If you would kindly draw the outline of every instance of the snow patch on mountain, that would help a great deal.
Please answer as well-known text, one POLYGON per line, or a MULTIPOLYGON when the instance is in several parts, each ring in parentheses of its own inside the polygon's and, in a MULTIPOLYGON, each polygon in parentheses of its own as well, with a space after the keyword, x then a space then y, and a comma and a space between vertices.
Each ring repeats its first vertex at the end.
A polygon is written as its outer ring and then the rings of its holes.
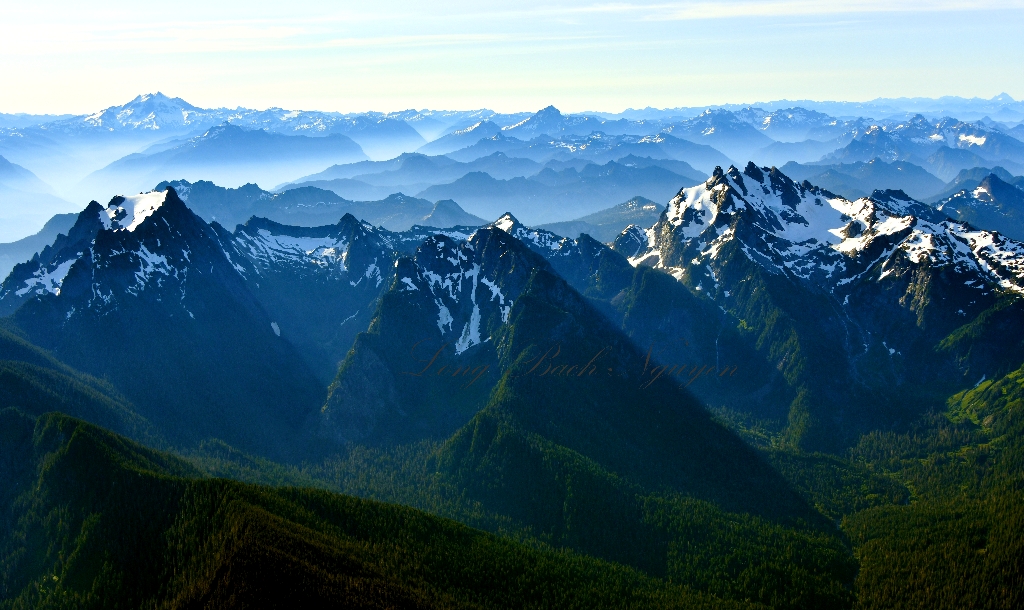
POLYGON ((165 202, 167 191, 154 191, 147 193, 123 197, 118 197, 111 201, 107 208, 100 213, 100 219, 105 229, 134 231, 165 202))
POLYGON ((243 246, 253 261, 258 262, 265 268, 277 264, 296 261, 302 264, 309 264, 324 268, 338 264, 344 266, 348 251, 348 244, 346 240, 334 236, 316 237, 305 237, 282 234, 275 234, 266 229, 259 229, 256 237, 246 233, 240 233, 235 240, 243 246))
POLYGON ((979 136, 963 134, 959 134, 959 142, 965 142, 969 145, 983 146, 987 139, 985 136, 979 136))
POLYGON ((481 318, 479 305, 474 303, 470 320, 466 324, 462 334, 455 345, 455 354, 460 354, 472 347, 481 343, 480 330, 480 322, 481 318))
POLYGON ((447 307, 439 297, 435 301, 439 311, 437 323, 438 327, 442 334, 444 334, 446 327, 450 331, 454 320, 450 312, 447 307))
POLYGON ((17 296, 21 297, 33 292, 38 295, 42 295, 48 293, 59 295, 61 286, 71 267, 78 259, 70 259, 48 269, 40 269, 35 272, 32 277, 25 281, 24 287, 14 292, 17 296))
MULTIPOLYGON (((421 293, 415 299, 425 298, 437 311, 436 324, 443 337, 449 340, 456 353, 460 354, 490 340, 489 332, 500 319, 500 324, 508 323, 516 292, 521 289, 530 266, 512 261, 514 257, 522 256, 505 251, 503 246, 487 242, 496 247, 480 248, 484 240, 508 240, 498 230, 484 229, 473 234, 469 241, 462 241, 440 234, 427 238, 418 249, 412 262, 401 263, 399 277, 396 283, 402 293, 421 293)), ((511 222, 505 218, 504 226, 511 227, 511 222)))
POLYGON ((170 265, 166 256, 152 253, 143 243, 135 254, 139 261, 140 269, 134 273, 136 281, 134 287, 129 287, 127 290, 133 294, 137 294, 137 291, 145 289, 154 275, 158 273, 167 276, 178 276, 178 272, 170 265))

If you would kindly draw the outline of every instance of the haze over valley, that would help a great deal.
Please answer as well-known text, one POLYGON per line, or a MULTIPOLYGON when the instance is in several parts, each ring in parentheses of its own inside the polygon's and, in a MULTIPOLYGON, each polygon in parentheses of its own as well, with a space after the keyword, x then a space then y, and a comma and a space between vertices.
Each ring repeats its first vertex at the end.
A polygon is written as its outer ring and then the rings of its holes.
POLYGON ((1024 105, 1003 94, 992 99, 880 100, 864 104, 771 102, 766 104, 567 115, 552 106, 533 112, 503 114, 485 110, 342 114, 329 112, 198 108, 183 100, 156 93, 85 116, 66 117, 7 115, 0 122, 0 209, 5 221, 2 239, 11 242, 37 232, 54 213, 78 211, 87 200, 105 201, 119 193, 148 191, 164 180, 208 181, 227 189, 252 184, 273 193, 310 185, 349 201, 379 201, 397 193, 433 202, 450 199, 477 217, 492 218, 509 209, 532 224, 570 221, 638 196, 665 203, 680 187, 701 183, 716 167, 749 162, 780 167, 798 180, 807 180, 853 199, 879 189, 901 189, 918 199, 932 201, 954 188, 960 172, 989 169, 1010 177, 1024 174, 1024 105))

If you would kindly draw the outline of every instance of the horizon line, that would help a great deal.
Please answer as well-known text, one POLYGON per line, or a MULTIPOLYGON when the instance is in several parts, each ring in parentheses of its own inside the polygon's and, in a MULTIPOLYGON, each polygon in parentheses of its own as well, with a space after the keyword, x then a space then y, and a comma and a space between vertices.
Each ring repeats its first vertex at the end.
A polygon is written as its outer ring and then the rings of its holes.
POLYGON ((239 105, 235 106, 194 104, 179 96, 168 95, 159 91, 139 94, 126 102, 111 104, 100 109, 84 112, 62 112, 0 111, 0 115, 13 116, 48 116, 72 118, 94 114, 129 104, 143 97, 161 96, 172 100, 176 99, 202 110, 248 110, 260 112, 275 110, 333 113, 342 115, 381 114, 395 114, 412 111, 417 112, 469 112, 488 111, 501 114, 535 113, 552 106, 561 113, 578 115, 593 114, 619 115, 629 112, 665 112, 701 109, 716 109, 728 107, 751 108, 782 103, 838 104, 856 106, 877 105, 896 102, 940 102, 944 100, 967 102, 993 102, 1004 96, 1008 98, 1007 104, 1018 104, 1024 101, 1003 91, 991 97, 950 95, 936 97, 918 96, 881 97, 864 100, 792 98, 784 97, 772 100, 762 100, 751 102, 725 102, 684 106, 658 107, 650 106, 638 107, 630 106, 617 111, 592 109, 576 110, 564 110, 552 104, 533 110, 499 111, 487 106, 472 108, 437 108, 408 106, 400 109, 386 110, 369 109, 348 111, 336 110, 288 108, 281 106, 262 107, 239 105))

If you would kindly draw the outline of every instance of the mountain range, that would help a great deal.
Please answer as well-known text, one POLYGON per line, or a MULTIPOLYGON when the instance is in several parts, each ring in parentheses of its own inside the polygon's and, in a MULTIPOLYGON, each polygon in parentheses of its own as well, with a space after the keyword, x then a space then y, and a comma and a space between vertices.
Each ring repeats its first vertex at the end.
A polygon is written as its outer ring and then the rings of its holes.
MULTIPOLYGON (((957 215, 975 209, 1012 224, 1018 188, 994 173, 965 172, 953 197, 930 205, 892 188, 849 199, 771 166, 718 167, 693 185, 647 156, 624 163, 547 165, 530 182, 551 188, 613 173, 664 172, 677 181, 667 205, 635 197, 562 226, 534 227, 504 210, 470 226, 429 227, 412 220, 465 216, 456 203, 405 198, 357 203, 307 185, 271 194, 252 184, 228 189, 204 181, 168 181, 151 191, 90 204, 0 284, 0 499, 1 603, 34 606, 69 599, 104 605, 240 603, 238 599, 348 600, 372 607, 659 607, 851 608, 869 601, 880 606, 972 607, 996 590, 1004 608, 1024 598, 1012 567, 1020 557, 1019 400, 1024 359, 1024 243, 957 215), (270 574, 294 575, 297 586, 272 595, 270 574), (923 530, 939 545, 917 543, 923 530)), ((865 181, 872 170, 844 163, 840 168, 865 181)))
POLYGON ((286 187, 307 186, 330 190, 343 197, 375 196, 396 190, 416 192, 416 197, 431 200, 452 199, 477 216, 494 217, 509 209, 516 209, 525 217, 538 222, 563 221, 594 212, 637 195, 660 200, 671 196, 680 183, 700 182, 707 177, 683 162, 629 156, 600 165, 584 161, 574 163, 550 161, 543 165, 524 159, 513 159, 498 151, 471 163, 460 163, 447 157, 403 156, 391 162, 336 166, 286 187))
POLYGON ((208 181, 189 182, 178 180, 157 184, 156 191, 172 186, 182 199, 204 219, 230 227, 243 223, 255 215, 283 223, 302 226, 316 226, 335 222, 346 214, 352 214, 372 224, 399 231, 407 230, 416 224, 438 228, 461 226, 480 226, 487 223, 483 219, 469 214, 452 200, 429 201, 396 193, 378 201, 349 201, 330 191, 311 186, 301 186, 275 193, 264 191, 253 183, 236 188, 225 188, 208 181))
MULTIPOLYGON (((772 112, 796 107, 838 116, 863 116, 881 119, 917 114, 933 117, 960 115, 969 120, 992 120, 992 116, 1001 121, 1019 121, 1024 115, 1024 104, 1004 92, 991 98, 965 98, 957 96, 944 96, 937 98, 879 98, 863 102, 796 100, 781 100, 760 102, 753 104, 722 104, 711 108, 738 111, 753 107, 772 112)), ((647 108, 641 109, 629 109, 619 114, 597 113, 604 117, 647 118, 690 117, 703 111, 706 107, 681 107, 666 109, 647 108)))
POLYGON ((807 180, 816 185, 852 199, 864 197, 876 190, 901 190, 918 199, 925 200, 939 193, 947 184, 921 167, 905 161, 886 162, 877 157, 867 162, 857 162, 846 164, 813 164, 803 165, 793 162, 787 163, 779 168, 788 176, 799 181, 807 180))
POLYGON ((88 192, 99 193, 105 198, 117 193, 117 188, 144 191, 168 176, 192 180, 207 178, 229 186, 240 186, 256 179, 266 184, 274 184, 290 176, 332 163, 366 159, 362 149, 348 137, 340 134, 331 134, 323 137, 287 136, 262 130, 248 131, 234 125, 226 124, 213 128, 185 142, 152 152, 129 155, 86 177, 80 188, 88 192))
POLYGON ((1005 181, 996 174, 992 173, 984 177, 972 188, 963 188, 937 204, 937 209, 953 217, 976 226, 988 227, 1014 239, 1024 240, 1024 190, 1005 181))
MULTIPOLYGON (((718 166, 741 165, 750 158, 760 165, 784 167, 791 163, 827 166, 802 178, 854 199, 879 188, 896 188, 922 199, 930 199, 962 170, 1002 167, 1012 175, 1024 175, 1024 153, 1018 103, 1006 95, 988 100, 885 100, 857 105, 784 102, 683 109, 567 114, 550 105, 536 112, 498 113, 486 109, 465 111, 410 110, 395 112, 342 113, 283 109, 204 108, 158 93, 141 95, 127 103, 82 116, 21 116, 0 129, 0 155, 39 179, 28 189, 0 183, 0 207, 11 233, 0 240, 13 241, 37 232, 51 215, 76 209, 65 200, 107 200, 116 193, 143 192, 164 180, 211 181, 230 188, 252 183, 278 192, 299 184, 328 189, 351 201, 377 201, 399 192, 430 200, 453 199, 477 216, 490 217, 528 201, 547 209, 538 217, 528 208, 514 210, 532 224, 567 221, 639 195, 662 203, 672 195, 661 184, 636 182, 632 192, 618 191, 593 206, 579 204, 594 197, 593 184, 587 179, 549 191, 513 180, 534 177, 545 169, 581 171, 588 161, 602 167, 611 161, 636 168, 656 166, 698 183, 718 166), (890 174, 873 169, 861 178, 858 164, 899 164, 890 174), (471 184, 450 186, 476 172, 486 173, 493 181, 470 177, 471 184), (47 213, 27 214, 25 209, 46 209, 47 213), (623 159, 650 159, 643 165, 623 159), (821 175, 830 168, 843 175, 821 175)), ((790 174, 808 173, 789 166, 790 174)))
MULTIPOLYGON (((744 170, 720 170, 706 183, 680 191, 665 210, 638 199, 580 221, 596 228, 607 221, 615 252, 582 231, 572 238, 526 227, 508 215, 493 225, 523 242, 581 293, 592 299, 640 345, 664 340, 669 317, 659 323, 631 308, 659 310, 665 306, 644 301, 670 295, 698 311, 711 298, 713 324, 663 352, 676 361, 710 357, 710 329, 716 329, 714 360, 720 365, 723 354, 748 360, 750 379, 697 396, 739 408, 753 388, 774 388, 760 400, 759 417, 787 419, 792 440, 827 449, 847 441, 827 426, 825 413, 840 409, 849 435, 871 426, 893 425, 922 407, 921 396, 948 393, 971 376, 995 376, 1008 364, 996 354, 980 355, 971 346, 1004 311, 1004 297, 1024 290, 1022 246, 1009 238, 948 218, 945 205, 932 207, 891 189, 852 202, 807 183, 797 184, 779 170, 748 165, 744 170), (630 294, 638 268, 661 269, 681 285, 660 295, 630 294), (937 347, 970 321, 980 325, 967 343, 937 347), (651 227, 618 228, 630 218, 648 222, 657 215, 651 227), (894 370, 878 376, 878 362, 891 362, 894 370), (770 318, 775 339, 757 326, 770 318), (828 349, 833 356, 822 361, 813 350, 828 349), (744 285, 764 286, 752 294, 744 285), (874 405, 865 412, 852 405, 874 405)), ((402 260, 432 230, 413 226, 398 233, 354 218, 352 202, 336 202, 328 216, 342 220, 305 228, 256 217, 260 211, 289 209, 280 195, 224 189, 205 183, 176 183, 149 194, 114 199, 106 208, 94 203, 79 215, 73 227, 28 262, 17 266, 2 286, 0 306, 38 344, 85 371, 97 375, 106 364, 82 344, 110 345, 104 319, 141 299, 150 304, 137 314, 145 326, 153 315, 175 318, 173 332, 201 344, 197 331, 217 336, 209 327, 228 315, 236 326, 266 327, 267 347, 250 346, 218 361, 223 368, 242 367, 246 349, 264 349, 305 365, 294 374, 312 395, 316 377, 329 377, 358 331, 373 319, 373 304, 387 290, 420 290, 400 283, 402 260), (199 216, 219 214, 217 206, 252 217, 232 232, 217 221, 208 226, 199 216), (230 197, 248 197, 249 208, 240 213, 230 197), (295 358, 272 343, 287 336, 295 358), (353 321, 341 332, 336 320, 353 321), (211 322, 198 314, 218 312, 211 322)), ((1009 203, 993 212, 1012 224, 1018 202, 1005 197, 1020 190, 991 176, 972 192, 973 201, 994 205, 980 193, 993 189, 1009 203)), ((132 399, 152 402, 157 383, 125 372, 119 378, 132 399)), ((467 322, 451 344, 465 349, 485 342, 466 309, 467 322)), ((438 248, 453 248, 475 230, 471 226, 449 230, 438 248)), ((162 355, 188 376, 201 359, 185 363, 179 350, 162 355)), ((494 306, 516 301, 496 284, 490 289, 494 306)), ((461 325, 452 304, 434 326, 461 325)), ((117 341, 140 342, 139 354, 156 349, 129 334, 117 341)), ((475 250, 472 240, 464 253, 444 255, 458 262, 475 250)), ((962 194, 952 199, 964 214, 969 209, 962 194)), ((119 332, 148 334, 145 329, 121 328, 119 332)))
POLYGON ((1010 135, 978 123, 965 123, 949 117, 936 122, 917 115, 908 120, 882 125, 871 126, 843 148, 829 155, 824 159, 842 162, 868 161, 877 158, 887 161, 911 161, 927 167, 940 178, 950 180, 960 170, 989 163, 1002 166, 1021 173, 1024 156, 1024 143, 1010 135))

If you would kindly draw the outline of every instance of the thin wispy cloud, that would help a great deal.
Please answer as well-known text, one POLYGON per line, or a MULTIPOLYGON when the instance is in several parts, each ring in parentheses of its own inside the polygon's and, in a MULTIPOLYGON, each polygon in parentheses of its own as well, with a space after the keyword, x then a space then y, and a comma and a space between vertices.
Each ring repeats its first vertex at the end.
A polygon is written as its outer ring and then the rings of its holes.
POLYGON ((255 10, 252 16, 241 18, 194 17, 153 19, 151 15, 117 16, 102 12, 51 16, 40 8, 18 7, 0 23, 0 54, 25 55, 124 49, 154 53, 267 51, 297 49, 480 45, 547 40, 575 40, 605 36, 621 22, 657 22, 775 17, 801 17, 879 13, 930 13, 960 11, 1024 10, 1024 0, 937 1, 933 2, 867 0, 835 2, 804 0, 740 0, 717 2, 606 2, 562 4, 501 3, 487 7, 439 7, 405 6, 403 10, 345 9, 322 6, 317 14, 255 10), (564 31, 556 32, 560 18, 573 20, 564 31), (429 26, 431 33, 414 32, 429 26))
POLYGON ((5 68, 5 87, 0 90, 0 112, 34 109, 91 111, 142 91, 176 89, 176 94, 209 104, 273 105, 344 110, 403 108, 412 105, 519 107, 560 103, 567 108, 610 108, 654 104, 672 106, 779 97, 865 98, 881 96, 955 93, 991 95, 1003 90, 1024 97, 1024 75, 1007 68, 1024 61, 1019 32, 1024 30, 1024 0, 923 1, 917 0, 814 2, 808 0, 644 1, 549 2, 541 0, 490 2, 455 0, 441 5, 399 0, 355 4, 305 0, 281 3, 181 0, 173 4, 111 1, 95 6, 61 1, 12 5, 0 20, 0 58, 5 68), (77 92, 73 101, 63 94, 71 84, 77 92), (970 40, 954 49, 949 40, 970 40), (767 67, 745 71, 754 61, 767 67), (950 92, 950 81, 962 88, 950 92))
POLYGON ((936 1, 932 2, 867 0, 838 2, 824 2, 812 0, 770 1, 760 2, 756 1, 718 2, 684 2, 642 6, 637 9, 647 13, 644 18, 670 20, 694 20, 757 17, 781 17, 835 15, 865 13, 926 13, 960 11, 979 11, 1016 9, 1024 9, 1024 2, 1007 0, 984 0, 972 2, 954 1, 936 1))

